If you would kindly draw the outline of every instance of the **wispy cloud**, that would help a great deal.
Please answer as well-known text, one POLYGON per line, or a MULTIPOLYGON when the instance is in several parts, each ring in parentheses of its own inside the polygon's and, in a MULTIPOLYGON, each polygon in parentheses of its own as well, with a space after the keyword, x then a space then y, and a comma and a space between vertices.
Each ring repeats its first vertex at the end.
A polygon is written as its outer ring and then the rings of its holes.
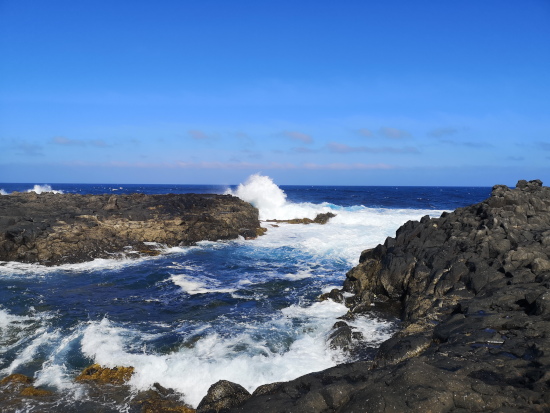
POLYGON ((65 137, 61 136, 57 136, 52 138, 51 142, 56 145, 63 146, 80 147, 87 146, 91 146, 100 148, 104 148, 112 146, 101 139, 87 140, 72 139, 65 137))
POLYGON ((250 135, 244 132, 236 132, 234 135, 235 138, 242 144, 247 146, 251 146, 254 145, 255 142, 254 141, 250 135))
POLYGON ((306 154, 307 153, 315 153, 319 151, 317 150, 306 147, 293 147, 295 148, 291 148, 291 152, 296 153, 306 154))
POLYGON ((362 128, 357 131, 360 135, 370 138, 374 136, 374 134, 371 130, 364 128, 362 128))
POLYGON ((293 140, 303 142, 301 143, 309 144, 313 143, 313 138, 309 135, 301 132, 295 131, 284 131, 282 134, 287 137, 293 140))
POLYGON ((418 149, 414 147, 405 147, 401 148, 387 147, 378 147, 356 146, 348 146, 350 145, 335 142, 331 142, 327 144, 327 148, 330 152, 343 154, 359 152, 372 153, 419 153, 418 149))
POLYGON ((511 161, 523 161, 525 158, 521 156, 508 156, 506 159, 506 160, 511 161))
POLYGON ((85 142, 81 140, 72 139, 65 137, 61 136, 57 136, 53 138, 52 137, 52 142, 57 145, 66 146, 85 146, 85 142))
POLYGON ((381 135, 387 138, 394 139, 400 139, 407 138, 411 136, 408 132, 403 130, 390 127, 381 127, 379 131, 381 135))
POLYGON ((19 142, 15 144, 11 147, 15 152, 15 154, 19 155, 36 157, 39 156, 44 156, 43 147, 40 145, 24 141, 23 142, 19 142))
POLYGON ((495 146, 486 142, 480 142, 464 141, 460 141, 449 139, 441 139, 439 142, 455 146, 464 146, 472 148, 490 148, 495 146))
POLYGON ((541 149, 545 151, 550 151, 550 142, 542 142, 538 141, 540 142, 536 142, 536 146, 537 146, 541 149))
POLYGON ((106 141, 99 139, 95 139, 97 140, 93 140, 89 141, 90 145, 93 146, 102 148, 111 146, 105 142, 106 141))
POLYGON ((194 129, 190 130, 189 129, 188 133, 193 139, 198 140, 206 140, 211 139, 214 137, 211 135, 207 134, 204 132, 200 130, 194 129))
POLYGON ((300 165, 289 163, 284 163, 272 162, 266 163, 244 162, 235 160, 228 162, 185 162, 181 161, 175 162, 158 163, 117 161, 101 162, 95 162, 77 161, 67 162, 64 164, 69 166, 90 167, 105 167, 128 168, 151 169, 210 169, 233 170, 253 170, 257 171, 266 170, 364 170, 391 169, 396 168, 392 165, 380 163, 375 164, 357 163, 333 163, 327 164, 307 163, 300 165))
POLYGON ((456 135, 459 131, 459 129, 450 127, 445 127, 447 128, 437 128, 432 130, 428 132, 428 135, 432 137, 439 138, 456 135))
POLYGON ((308 169, 321 170, 365 170, 388 169, 393 169, 395 166, 380 163, 378 164, 351 163, 340 163, 322 164, 308 163, 304 164, 304 168, 308 169))

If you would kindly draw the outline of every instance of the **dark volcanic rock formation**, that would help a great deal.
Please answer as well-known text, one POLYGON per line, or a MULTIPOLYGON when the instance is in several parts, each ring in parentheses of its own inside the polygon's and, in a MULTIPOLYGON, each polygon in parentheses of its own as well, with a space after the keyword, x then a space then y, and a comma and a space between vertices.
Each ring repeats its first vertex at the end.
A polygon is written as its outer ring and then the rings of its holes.
POLYGON ((230 411, 249 412, 391 412, 395 411, 442 412, 483 412, 550 411, 550 190, 538 181, 519 181, 515 190, 500 185, 494 187, 491 197, 482 203, 444 214, 439 218, 424 217, 421 221, 408 222, 397 231, 395 238, 387 238, 384 244, 362 253, 359 265, 348 272, 343 290, 353 293, 347 300, 351 315, 369 310, 371 302, 396 301, 402 304, 403 329, 382 345, 373 361, 357 362, 310 374, 289 382, 262 386, 246 401, 230 411))
POLYGON ((187 194, 147 195, 142 194, 120 195, 96 195, 14 193, 0 197, 0 260, 7 261, 36 262, 48 265, 81 262, 97 258, 112 257, 112 253, 122 252, 126 246, 140 253, 155 253, 147 243, 156 242, 167 246, 190 245, 202 240, 214 240, 233 239, 239 236, 255 237, 260 226, 257 209, 238 198, 228 195, 207 195, 187 194))

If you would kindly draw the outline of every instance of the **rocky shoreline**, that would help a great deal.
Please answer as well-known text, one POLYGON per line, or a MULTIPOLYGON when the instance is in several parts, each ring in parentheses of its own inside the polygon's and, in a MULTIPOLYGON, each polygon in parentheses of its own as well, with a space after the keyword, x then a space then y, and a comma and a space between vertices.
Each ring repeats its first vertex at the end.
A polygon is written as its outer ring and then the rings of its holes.
MULTIPOLYGON (((537 181, 519 181, 515 189, 497 184, 486 201, 434 218, 425 217, 418 221, 409 221, 383 243, 362 253, 359 265, 347 272, 343 290, 334 290, 321 298, 344 302, 350 310, 327 336, 328 344, 351 351, 362 343, 360 338, 345 321, 358 315, 375 311, 382 306, 399 306, 402 322, 400 331, 381 345, 374 355, 362 361, 340 365, 290 381, 259 386, 252 395, 240 385, 223 380, 214 384, 197 408, 196 412, 386 412, 393 411, 444 412, 550 412, 550 189, 537 181)), ((134 407, 138 411, 194 411, 181 403, 171 391, 155 385, 154 389, 140 394, 134 407)), ((122 368, 106 369, 93 365, 86 379, 101 391, 105 385, 91 377, 97 375, 108 382, 131 372, 122 368)), ((33 394, 32 380, 17 376, 4 379, 0 385, 33 394)), ((45 394, 37 397, 56 397, 45 394)))
POLYGON ((253 238, 259 234, 260 228, 257 209, 236 197, 229 195, 176 194, 156 195, 135 194, 127 195, 90 195, 37 193, 29 192, 0 196, 0 261, 14 261, 52 265, 83 262, 98 258, 112 258, 114 254, 136 255, 147 254, 158 254, 154 243, 169 247, 194 244, 199 241, 234 239, 238 237, 253 238))
MULTIPOLYGON (((382 344, 373 360, 341 365, 288 382, 261 386, 245 401, 233 402, 229 391, 223 402, 213 410, 198 408, 199 412, 215 411, 219 406, 233 412, 387 412, 391 411, 474 412, 550 411, 550 189, 537 181, 519 181, 515 190, 499 184, 494 187, 490 198, 478 204, 445 213, 439 218, 424 217, 421 221, 409 221, 382 244, 362 253, 359 265, 348 272, 343 290, 354 294, 345 301, 350 310, 345 319, 367 311, 377 302, 397 302, 401 304, 403 325, 401 331, 382 344)), ((331 297, 341 299, 341 291, 332 291, 331 297)), ((216 383, 207 397, 214 398, 216 383)))

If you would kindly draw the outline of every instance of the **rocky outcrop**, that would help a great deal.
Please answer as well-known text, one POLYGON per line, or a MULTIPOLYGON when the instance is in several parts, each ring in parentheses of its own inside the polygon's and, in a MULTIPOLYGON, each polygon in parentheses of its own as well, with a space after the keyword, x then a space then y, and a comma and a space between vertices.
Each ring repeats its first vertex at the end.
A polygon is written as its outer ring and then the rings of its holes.
POLYGON ((260 227, 257 209, 238 198, 228 195, 169 194, 163 195, 132 194, 128 195, 97 195, 14 193, 0 197, 0 260, 39 263, 49 265, 82 262, 97 258, 113 257, 112 253, 149 254, 159 254, 150 243, 159 243, 167 246, 190 245, 202 240, 218 240, 233 239, 239 236, 255 238, 260 227))
MULTIPOLYGON (((444 214, 439 218, 429 218, 408 222, 383 244, 362 253, 359 265, 348 272, 343 290, 354 295, 345 299, 350 311, 347 318, 370 311, 372 303, 397 302, 401 304, 402 329, 382 345, 373 360, 353 363, 304 376, 290 382, 263 386, 232 412, 379 412, 402 411, 435 412, 550 411, 550 190, 538 181, 519 181, 515 190, 499 185, 494 187, 490 198, 481 203, 444 214)), ((344 325, 337 325, 331 336, 331 345, 345 346, 351 333, 344 325)), ((341 298, 336 292, 331 292, 332 297, 341 298)))
POLYGON ((25 375, 16 373, 3 378, 0 382, 0 404, 5 411, 21 411, 29 399, 39 400, 42 404, 48 402, 54 399, 54 393, 45 389, 34 387, 34 379, 25 375))
POLYGON ((313 223, 324 225, 332 218, 337 215, 332 213, 329 212, 317 214, 313 220, 309 218, 298 218, 286 220, 274 219, 269 219, 265 222, 276 223, 302 224, 308 225, 313 223))
POLYGON ((74 379, 78 382, 93 382, 99 384, 122 384, 127 382, 131 377, 134 372, 134 367, 129 367, 119 366, 112 368, 103 367, 98 364, 93 364, 82 371, 82 373, 74 379))
POLYGON ((225 380, 221 380, 211 385, 205 397, 201 401, 197 408, 197 413, 216 413, 227 412, 230 408, 241 404, 250 397, 250 393, 245 388, 238 384, 225 380))

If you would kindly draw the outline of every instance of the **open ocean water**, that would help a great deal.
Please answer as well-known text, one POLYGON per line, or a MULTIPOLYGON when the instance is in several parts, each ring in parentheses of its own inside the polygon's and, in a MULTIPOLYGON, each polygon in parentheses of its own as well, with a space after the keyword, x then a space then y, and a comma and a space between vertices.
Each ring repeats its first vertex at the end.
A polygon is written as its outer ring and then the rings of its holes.
MULTIPOLYGON (((347 271, 357 264, 361 251, 381 243, 407 220, 419 220, 423 215, 438 216, 443 212, 482 201, 490 195, 491 188, 473 187, 277 186, 267 176, 253 175, 246 183, 232 187, 196 185, 0 184, 0 194, 6 195, 13 191, 58 191, 83 194, 122 193, 231 193, 259 207, 261 220, 314 217, 319 213, 331 212, 337 215, 324 225, 261 224, 269 230, 259 239, 201 243, 191 247, 163 248, 160 256, 135 259, 95 260, 87 263, 49 267, 0 261, 0 379, 12 373, 21 373, 35 378, 34 385, 59 392, 64 396, 52 407, 30 398, 23 411, 126 411, 131 398, 111 400, 90 393, 85 386, 73 380, 88 364, 97 363, 107 367, 134 366, 135 372, 129 383, 133 392, 150 388, 155 382, 179 392, 184 401, 196 407, 211 385, 221 379, 233 381, 252 391, 261 384, 288 380, 350 360, 346 355, 327 346, 326 339, 333 325, 347 310, 343 305, 317 299, 320 294, 342 286, 347 271)), ((397 319, 379 314, 359 317, 350 324, 360 330, 371 346, 376 346, 396 331, 397 319)))

